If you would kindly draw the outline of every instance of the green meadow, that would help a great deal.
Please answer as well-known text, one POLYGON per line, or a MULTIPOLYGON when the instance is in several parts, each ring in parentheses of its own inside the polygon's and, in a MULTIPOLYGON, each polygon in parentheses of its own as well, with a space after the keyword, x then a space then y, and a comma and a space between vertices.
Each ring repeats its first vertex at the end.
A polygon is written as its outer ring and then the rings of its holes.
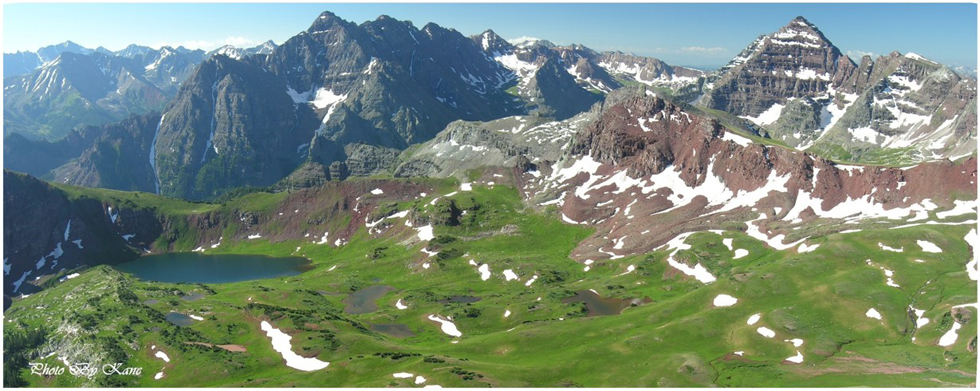
MULTIPOLYGON (((923 225, 812 237, 820 246, 813 252, 777 251, 739 231, 694 233, 686 242, 693 248, 677 252, 675 260, 704 265, 718 280, 705 285, 666 264, 669 249, 594 263, 588 271, 569 256, 578 243, 594 233, 591 228, 564 224, 554 214, 527 208, 513 186, 474 186, 472 190, 445 197, 459 186, 451 180, 432 180, 438 194, 378 207, 439 217, 450 198, 463 213, 457 225, 434 225, 434 239, 425 243, 403 217, 387 219, 374 234, 362 225, 345 245, 315 244, 308 240, 234 240, 231 225, 221 245, 205 253, 295 255, 309 258, 313 269, 297 276, 222 284, 180 284, 143 281, 105 265, 79 270, 80 276, 61 282, 52 279, 43 291, 15 301, 5 314, 4 339, 25 339, 29 330, 42 330, 46 341, 17 348, 29 361, 63 365, 58 356, 42 357, 54 345, 96 362, 120 362, 143 369, 141 376, 35 376, 26 368, 13 368, 29 386, 59 387, 83 385, 165 387, 296 387, 420 387, 431 384, 446 387, 853 387, 970 387, 976 382, 976 306, 953 312, 953 306, 977 302, 977 282, 969 278, 964 265, 973 255, 964 238, 971 225, 923 225), (325 369, 307 372, 288 367, 259 325, 264 321, 290 335, 292 352, 330 363, 325 369), (584 304, 562 300, 589 288, 604 298, 645 299, 617 315, 589 316, 584 304), (375 301, 378 310, 363 314, 347 314, 345 300, 354 292, 376 284, 394 288, 375 301), (397 337, 370 330, 373 324, 404 324, 415 336, 397 337), (203 317, 188 327, 175 326, 164 318, 170 311, 203 317), (450 317, 463 336, 448 336, 429 316, 450 317), (945 348, 936 344, 959 321, 957 342, 945 348), (187 342, 241 345, 246 352, 232 352, 187 342), (928 240, 943 249, 941 253, 922 252, 915 240, 928 240), (722 293, 739 300, 732 306, 714 307, 713 300, 722 293), (910 306, 924 311, 929 323, 918 329, 910 306), (722 241, 726 238, 749 255, 738 258, 722 241), (475 303, 444 302, 452 296, 480 297, 475 303), (489 265, 490 276, 486 281, 470 262, 489 265), (506 281, 503 270, 512 270, 520 280, 506 281), (764 326, 776 334, 768 339, 756 330, 764 326), (204 294, 199 301, 180 298, 191 293, 204 294), (894 286, 888 286, 885 269, 891 271, 894 286), (883 251, 879 242, 904 252, 883 251), (155 356, 156 351, 166 352, 169 363, 155 356), (882 319, 865 316, 873 307, 882 319), (800 353, 802 363, 786 361, 800 353), (411 373, 413 377, 395 378, 395 373, 411 373), (804 340, 797 348, 789 339, 804 340), (746 323, 756 313, 758 323, 746 323)), ((254 193, 220 204, 194 204, 147 195, 64 187, 79 196, 130 202, 170 215, 247 210, 273 216, 284 194, 254 193)), ((345 226, 349 220, 338 217, 327 224, 333 229, 345 226)), ((190 240, 179 242, 178 250, 189 251, 197 244, 190 240)))

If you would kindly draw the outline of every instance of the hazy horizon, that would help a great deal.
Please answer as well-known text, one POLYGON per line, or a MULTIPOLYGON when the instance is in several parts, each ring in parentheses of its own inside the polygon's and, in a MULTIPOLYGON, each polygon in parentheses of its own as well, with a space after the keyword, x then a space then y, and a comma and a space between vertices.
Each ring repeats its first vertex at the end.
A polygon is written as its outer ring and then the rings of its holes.
POLYGON ((506 39, 529 37, 548 40, 560 45, 581 44, 599 51, 622 51, 658 58, 672 64, 714 69, 728 62, 759 35, 771 33, 801 15, 821 29, 828 39, 856 62, 866 53, 875 57, 895 51, 918 54, 948 65, 977 68, 976 4, 564 4, 376 4, 200 4, 172 3, 162 4, 5 4, 3 52, 30 51, 69 40, 90 49, 100 46, 117 51, 130 44, 154 47, 167 46, 209 50, 228 44, 238 47, 252 47, 270 39, 279 44, 307 28, 322 11, 332 11, 339 17, 358 24, 385 15, 412 22, 417 28, 432 22, 470 36, 491 29, 506 39))

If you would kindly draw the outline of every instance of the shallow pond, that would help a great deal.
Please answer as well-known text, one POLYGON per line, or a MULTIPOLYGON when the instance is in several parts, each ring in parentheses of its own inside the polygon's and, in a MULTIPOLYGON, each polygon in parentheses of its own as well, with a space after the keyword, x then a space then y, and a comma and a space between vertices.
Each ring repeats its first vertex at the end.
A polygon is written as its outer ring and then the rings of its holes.
POLYGON ((442 304, 451 303, 474 303, 482 300, 482 298, 473 296, 452 296, 447 299, 437 300, 438 303, 444 303, 442 304))
POLYGON ((118 270, 132 274, 142 280, 178 283, 227 283, 298 275, 313 268, 309 260, 301 257, 271 257, 260 255, 246 255, 224 254, 214 255, 194 253, 171 253, 141 257, 135 260, 115 265, 118 270))
POLYGON ((398 338, 402 338, 411 337, 417 335, 409 329, 406 325, 400 324, 374 324, 370 326, 370 330, 378 332, 398 338))
POLYGON ((620 314, 626 308, 631 306, 635 302, 636 304, 650 302, 650 299, 627 299, 603 298, 591 290, 577 291, 575 296, 569 297, 562 300, 563 303, 584 302, 588 311, 587 317, 597 316, 614 315, 620 314))
POLYGON ((199 300, 205 297, 205 295, 201 293, 196 292, 183 296, 181 296, 181 299, 187 301, 191 301, 191 302, 199 300))
POLYGON ((378 308, 375 301, 396 288, 383 285, 374 285, 362 289, 350 294, 343 302, 346 306, 344 310, 348 313, 353 314, 363 314, 376 311, 378 308))
POLYGON ((170 312, 165 315, 166 320, 174 325, 186 327, 194 324, 195 320, 186 315, 180 313, 174 312, 170 312))

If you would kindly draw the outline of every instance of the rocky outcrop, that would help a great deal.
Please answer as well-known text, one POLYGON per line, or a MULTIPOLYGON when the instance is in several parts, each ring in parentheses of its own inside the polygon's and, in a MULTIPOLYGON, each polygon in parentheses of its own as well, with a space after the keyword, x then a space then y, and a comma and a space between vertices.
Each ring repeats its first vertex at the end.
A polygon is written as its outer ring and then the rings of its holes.
POLYGON ((850 106, 816 143, 813 149, 830 158, 853 161, 873 161, 885 150, 900 151, 897 163, 911 162, 968 155, 976 151, 976 78, 963 78, 948 68, 914 54, 902 54, 895 52, 868 64, 868 88, 855 99, 856 103, 850 106), (842 146, 844 151, 832 152, 842 146))
POLYGON ((544 121, 535 116, 510 117, 488 122, 455 121, 433 139, 404 153, 394 173, 398 177, 437 177, 462 176, 469 170, 488 166, 511 167, 523 160, 528 162, 524 167, 533 167, 533 162, 558 160, 565 152, 575 135, 594 119, 599 107, 590 110, 563 121, 544 121))
POLYGON ((848 225, 874 220, 880 226, 897 226, 925 219, 930 212, 953 208, 959 201, 976 199, 976 157, 955 163, 948 161, 925 163, 909 168, 842 166, 815 155, 783 147, 761 144, 691 107, 676 104, 647 92, 609 99, 596 118, 576 136, 569 153, 555 163, 540 162, 535 173, 515 171, 529 201, 540 206, 556 205, 565 223, 595 226, 598 231, 571 254, 576 260, 617 259, 626 255, 650 252, 682 234, 696 231, 740 229, 778 249, 796 247, 811 235, 823 235, 847 229, 848 225))

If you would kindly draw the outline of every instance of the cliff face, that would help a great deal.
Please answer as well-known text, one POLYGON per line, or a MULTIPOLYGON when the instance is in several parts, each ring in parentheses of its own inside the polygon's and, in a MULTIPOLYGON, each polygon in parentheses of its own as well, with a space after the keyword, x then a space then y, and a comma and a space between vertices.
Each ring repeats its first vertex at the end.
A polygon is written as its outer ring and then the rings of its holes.
POLYGON ((160 235, 161 225, 154 214, 144 207, 121 207, 105 201, 86 197, 73 198, 63 191, 33 177, 4 170, 4 295, 29 294, 45 283, 49 277, 82 265, 124 262, 135 258, 160 235))

